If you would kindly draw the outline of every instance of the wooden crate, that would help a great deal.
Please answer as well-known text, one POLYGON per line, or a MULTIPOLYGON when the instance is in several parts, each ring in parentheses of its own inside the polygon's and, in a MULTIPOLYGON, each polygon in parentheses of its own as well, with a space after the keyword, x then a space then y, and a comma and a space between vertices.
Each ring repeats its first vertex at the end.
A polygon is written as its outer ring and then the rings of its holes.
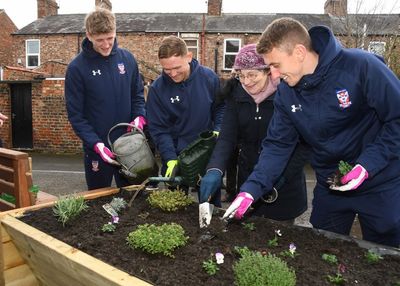
MULTIPOLYGON (((87 286, 91 285, 100 286, 126 285, 145 286, 150 284, 97 259, 26 224, 15 218, 27 211, 53 205, 51 202, 24 208, 7 211, 0 214, 2 244, 0 248, 0 285, 13 286, 35 286, 39 285, 52 286, 87 286)), ((108 188, 95 191, 85 192, 84 197, 88 199, 114 194, 118 192, 118 189, 112 188, 108 188)))

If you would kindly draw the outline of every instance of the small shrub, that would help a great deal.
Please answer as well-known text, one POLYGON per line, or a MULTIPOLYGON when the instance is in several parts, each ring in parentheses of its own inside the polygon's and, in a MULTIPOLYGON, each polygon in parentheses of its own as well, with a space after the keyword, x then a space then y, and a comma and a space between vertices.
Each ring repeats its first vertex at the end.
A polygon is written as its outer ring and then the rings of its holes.
POLYGON ((193 202, 183 191, 178 191, 163 190, 159 191, 155 191, 151 193, 147 199, 148 203, 153 207, 159 208, 165 211, 172 212, 185 207, 189 205, 193 202))
POLYGON ((202 267, 206 272, 209 275, 215 275, 219 269, 216 262, 211 259, 204 261, 203 260, 202 267))
POLYGON ((365 257, 370 264, 374 263, 378 262, 378 261, 383 259, 384 258, 380 255, 372 251, 373 250, 368 250, 368 251, 365 255, 365 257))
POLYGON ((346 280, 343 276, 342 274, 338 273, 337 272, 335 276, 329 275, 327 275, 327 280, 331 283, 337 285, 343 285, 346 281, 346 280))
POLYGON ((114 197, 110 203, 111 207, 119 214, 122 209, 126 208, 127 204, 127 203, 123 198, 115 197, 115 199, 114 197))
POLYGON ((250 231, 254 231, 256 228, 254 223, 242 223, 242 224, 244 228, 245 229, 250 231))
POLYGON ((176 248, 183 246, 187 243, 188 239, 185 235, 184 230, 180 225, 173 223, 168 224, 164 223, 163 225, 157 226, 153 224, 147 224, 141 225, 134 231, 129 233, 127 238, 127 242, 130 247, 134 248, 138 248, 151 254, 156 254, 160 253, 166 256, 174 258, 172 251, 176 248))
POLYGON ((339 161, 338 168, 341 176, 343 176, 352 170, 353 166, 352 166, 348 163, 344 161, 340 160, 342 161, 339 161))
POLYGON ((278 238, 276 235, 275 238, 270 240, 268 240, 267 245, 270 247, 274 247, 278 246, 278 238))
POLYGON ((60 221, 63 226, 72 220, 79 216, 80 213, 88 208, 83 196, 76 197, 72 195, 68 195, 70 196, 60 197, 52 208, 54 216, 58 217, 58 221, 60 221))
POLYGON ((325 254, 325 252, 322 256, 322 259, 327 262, 331 264, 337 264, 338 262, 337 257, 335 255, 331 254, 325 254))
POLYGON ((116 226, 110 222, 108 223, 103 225, 101 229, 104 232, 110 232, 110 233, 115 231, 116 230, 116 226))
POLYGON ((285 262, 276 256, 269 254, 264 256, 258 252, 254 252, 242 247, 241 252, 243 255, 239 261, 235 263, 233 267, 235 278, 235 285, 240 286, 263 286, 267 285, 272 286, 294 286, 296 283, 296 279, 295 272, 289 268, 285 262))

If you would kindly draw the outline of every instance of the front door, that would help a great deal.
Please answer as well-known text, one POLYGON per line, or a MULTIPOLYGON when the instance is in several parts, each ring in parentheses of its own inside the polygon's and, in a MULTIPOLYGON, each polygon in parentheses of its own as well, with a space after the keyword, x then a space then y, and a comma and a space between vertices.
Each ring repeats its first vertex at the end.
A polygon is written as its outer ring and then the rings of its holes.
POLYGON ((13 148, 20 149, 33 149, 32 116, 32 107, 31 84, 29 83, 22 84, 11 84, 11 111, 12 121, 11 119, 12 127, 12 144, 13 148))

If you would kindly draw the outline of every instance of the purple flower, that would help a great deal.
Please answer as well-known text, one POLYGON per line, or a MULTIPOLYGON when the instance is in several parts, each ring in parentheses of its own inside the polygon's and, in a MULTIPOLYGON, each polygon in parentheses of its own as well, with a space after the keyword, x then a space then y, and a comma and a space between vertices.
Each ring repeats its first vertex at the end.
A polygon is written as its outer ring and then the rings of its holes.
POLYGON ((294 243, 291 243, 289 246, 289 252, 293 255, 294 255, 296 251, 296 247, 294 243))
POLYGON ((112 223, 116 224, 117 223, 119 222, 119 217, 117 216, 112 216, 112 223))

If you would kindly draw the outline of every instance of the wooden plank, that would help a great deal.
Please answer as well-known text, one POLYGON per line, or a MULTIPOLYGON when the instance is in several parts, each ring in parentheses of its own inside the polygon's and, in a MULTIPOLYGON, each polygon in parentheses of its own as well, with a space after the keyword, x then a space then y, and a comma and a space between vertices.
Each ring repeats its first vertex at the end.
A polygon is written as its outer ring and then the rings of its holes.
POLYGON ((28 154, 27 153, 14 150, 10 149, 2 148, 0 148, 0 156, 4 158, 7 158, 15 160, 28 158, 28 154))
POLYGON ((5 165, 0 165, 0 178, 3 180, 10 182, 12 182, 13 178, 13 175, 14 171, 11 167, 3 166, 5 165))
POLYGON ((7 241, 9 242, 3 243, 3 255, 4 253, 3 260, 4 258, 3 264, 4 262, 3 269, 6 270, 20 265, 25 264, 25 263, 12 241, 7 241))
POLYGON ((4 275, 5 285, 10 286, 39 286, 39 284, 36 278, 35 277, 27 264, 24 264, 17 267, 12 268, 5 271, 4 270, 4 275))
POLYGON ((0 226, 1 238, 1 242, 2 244, 7 242, 10 241, 11 241, 11 239, 7 232, 2 226, 1 224, 0 226))
POLYGON ((15 188, 16 206, 17 208, 31 206, 31 202, 28 190, 30 186, 28 186, 28 183, 26 175, 28 171, 29 164, 28 160, 28 156, 26 156, 26 160, 18 160, 14 162, 14 182, 15 188))
POLYGON ((10 158, 3 157, 0 152, 0 165, 7 167, 12 167, 14 159, 10 158))
POLYGON ((15 205, 9 202, 2 199, 0 199, 0 213, 3 212, 10 211, 8 210, 13 210, 15 209, 15 205))
POLYGON ((72 285, 80 286, 93 285, 100 286, 127 285, 146 286, 150 284, 138 278, 134 277, 72 247, 30 226, 18 220, 10 215, 2 216, 1 221, 4 227, 9 234, 20 253, 23 258, 31 268, 35 275, 42 284, 47 285, 67 286, 72 285))
POLYGON ((6 193, 12 195, 14 195, 15 191, 15 186, 13 182, 9 182, 2 179, 0 179, 0 189, 2 193, 6 193))
POLYGON ((6 236, 5 233, 6 233, 5 231, 1 225, 0 226, 0 234, 2 238, 2 242, 0 245, 0 284, 1 286, 5 285, 4 276, 4 257, 3 246, 3 242, 8 241, 9 241, 9 239, 8 232, 6 236))

